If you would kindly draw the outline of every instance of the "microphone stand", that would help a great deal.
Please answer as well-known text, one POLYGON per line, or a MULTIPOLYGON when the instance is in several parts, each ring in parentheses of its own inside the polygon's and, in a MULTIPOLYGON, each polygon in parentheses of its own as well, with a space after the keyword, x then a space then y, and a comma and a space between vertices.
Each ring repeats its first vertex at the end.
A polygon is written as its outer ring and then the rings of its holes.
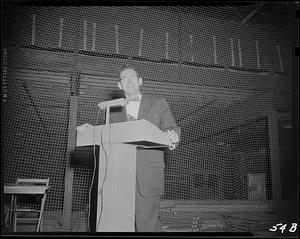
POLYGON ((109 120, 110 112, 110 108, 111 107, 107 106, 106 111, 106 126, 109 125, 109 120))

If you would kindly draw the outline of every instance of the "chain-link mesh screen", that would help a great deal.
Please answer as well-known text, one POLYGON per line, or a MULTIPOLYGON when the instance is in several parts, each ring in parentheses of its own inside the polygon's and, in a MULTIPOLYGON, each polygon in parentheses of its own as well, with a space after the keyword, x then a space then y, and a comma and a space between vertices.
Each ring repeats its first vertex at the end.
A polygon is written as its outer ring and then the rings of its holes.
POLYGON ((244 23, 246 18, 258 5, 244 6, 233 19, 234 7, 220 7, 221 11, 211 12, 205 7, 190 8, 162 7, 32 7, 5 8, 5 47, 3 55, 6 59, 7 77, 2 92, 7 94, 2 99, 2 155, 3 182, 12 183, 18 178, 50 178, 50 189, 46 204, 43 230, 48 232, 61 231, 88 231, 91 196, 90 190, 94 176, 94 163, 69 164, 69 151, 73 149, 71 131, 83 123, 104 124, 104 111, 97 120, 97 103, 123 96, 117 87, 118 69, 123 63, 130 63, 135 65, 143 79, 142 92, 146 94, 155 94, 165 97, 177 123, 181 128, 181 142, 177 150, 165 153, 165 193, 162 198, 160 216, 160 231, 237 232, 250 232, 256 235, 273 235, 269 228, 283 220, 289 226, 296 221, 297 215, 290 212, 295 205, 297 173, 295 169, 297 164, 293 155, 292 94, 293 67, 291 46, 295 38, 292 26, 278 21, 274 25, 271 18, 260 23, 261 15, 244 23), (68 185, 72 185, 72 193, 68 193, 68 185), (283 28, 288 34, 279 33, 283 28), (70 119, 72 112, 77 116, 70 119), (222 18, 216 16, 223 13, 222 18))

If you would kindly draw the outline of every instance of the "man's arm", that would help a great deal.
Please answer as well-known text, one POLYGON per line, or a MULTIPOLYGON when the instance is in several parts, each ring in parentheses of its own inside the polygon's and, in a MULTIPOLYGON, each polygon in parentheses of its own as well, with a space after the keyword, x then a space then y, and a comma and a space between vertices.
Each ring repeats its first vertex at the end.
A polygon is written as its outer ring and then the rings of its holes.
POLYGON ((172 150, 176 148, 179 142, 180 138, 180 127, 178 127, 174 118, 171 112, 167 102, 164 97, 162 100, 160 111, 160 128, 167 136, 173 143, 174 146, 169 148, 172 150))

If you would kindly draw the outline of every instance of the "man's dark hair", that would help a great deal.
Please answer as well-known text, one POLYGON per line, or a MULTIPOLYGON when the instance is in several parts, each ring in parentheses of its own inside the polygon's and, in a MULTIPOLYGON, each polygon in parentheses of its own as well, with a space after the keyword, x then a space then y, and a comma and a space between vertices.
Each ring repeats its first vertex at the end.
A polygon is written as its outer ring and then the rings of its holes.
POLYGON ((120 77, 120 73, 125 70, 130 69, 134 70, 137 74, 137 77, 139 77, 139 73, 135 67, 133 65, 129 64, 124 64, 120 67, 119 71, 119 75, 120 77))

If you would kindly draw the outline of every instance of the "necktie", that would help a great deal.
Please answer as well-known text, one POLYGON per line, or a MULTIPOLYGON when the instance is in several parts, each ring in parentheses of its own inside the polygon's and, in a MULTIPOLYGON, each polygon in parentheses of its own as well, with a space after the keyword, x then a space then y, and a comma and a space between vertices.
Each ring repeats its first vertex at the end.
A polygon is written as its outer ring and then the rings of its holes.
POLYGON ((137 102, 141 100, 141 96, 140 95, 133 98, 127 98, 126 101, 127 104, 131 102, 137 102))
POLYGON ((127 121, 133 121, 137 119, 133 116, 134 115, 129 114, 127 114, 127 121))
MULTIPOLYGON (((130 97, 126 98, 126 104, 128 104, 132 102, 138 102, 140 101, 142 96, 140 95, 138 95, 138 96, 130 98, 128 98, 130 97)), ((136 116, 129 114, 127 114, 127 121, 131 121, 136 120, 138 119, 134 117, 136 116)))

